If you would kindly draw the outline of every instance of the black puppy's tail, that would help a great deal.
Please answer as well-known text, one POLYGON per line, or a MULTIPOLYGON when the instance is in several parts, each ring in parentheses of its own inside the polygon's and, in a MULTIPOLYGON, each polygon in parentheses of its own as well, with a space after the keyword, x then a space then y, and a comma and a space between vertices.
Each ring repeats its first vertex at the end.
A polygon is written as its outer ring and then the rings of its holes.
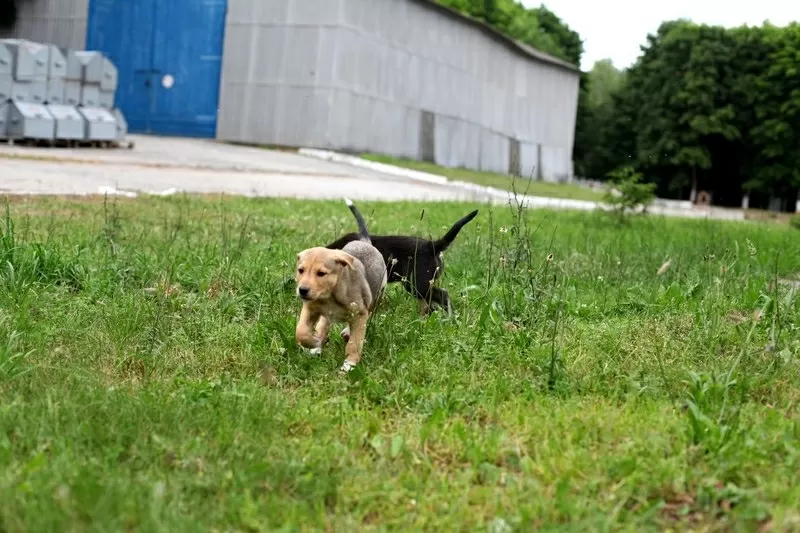
POLYGON ((462 228, 474 218, 478 214, 478 210, 475 210, 456 222, 442 238, 434 242, 434 249, 438 252, 444 252, 453 242, 462 228))
POLYGON ((369 234, 366 224, 360 212, 349 198, 345 198, 345 202, 353 214, 357 222, 359 230, 359 235, 361 239, 371 244, 371 240, 369 234))

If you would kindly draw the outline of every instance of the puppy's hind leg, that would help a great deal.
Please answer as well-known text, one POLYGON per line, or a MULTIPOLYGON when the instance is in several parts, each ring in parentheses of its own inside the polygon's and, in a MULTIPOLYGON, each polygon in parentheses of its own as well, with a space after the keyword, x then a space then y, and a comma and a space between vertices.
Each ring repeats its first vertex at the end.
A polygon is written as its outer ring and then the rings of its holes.
POLYGON ((419 302, 419 310, 421 316, 426 316, 432 312, 437 305, 445 309, 449 316, 452 312, 449 296, 446 290, 438 288, 433 285, 434 281, 432 277, 425 281, 419 280, 414 287, 408 286, 407 290, 416 296, 419 302))
POLYGON ((431 287, 431 295, 430 301, 440 306, 446 310, 448 316, 452 315, 452 306, 451 301, 447 292, 445 289, 441 289, 436 287, 431 287))
POLYGON ((419 311, 420 316, 428 316, 431 312, 431 307, 428 302, 423 298, 418 297, 419 311))

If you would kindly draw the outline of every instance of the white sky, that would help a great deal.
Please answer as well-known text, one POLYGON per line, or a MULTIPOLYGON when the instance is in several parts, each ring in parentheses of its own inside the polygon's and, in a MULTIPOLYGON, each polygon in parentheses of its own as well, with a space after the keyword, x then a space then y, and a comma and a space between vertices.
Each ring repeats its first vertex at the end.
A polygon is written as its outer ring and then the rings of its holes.
POLYGON ((688 18, 697 23, 705 23, 730 27, 744 24, 759 25, 767 20, 776 25, 783 26, 794 20, 800 21, 800 2, 796 0, 658 0, 651 2, 640 0, 522 0, 523 4, 533 7, 542 3, 582 36, 585 49, 581 67, 585 70, 590 69, 596 60, 610 58, 616 67, 625 68, 634 62, 640 53, 639 46, 644 44, 648 33, 654 33, 662 21, 680 18, 688 18))

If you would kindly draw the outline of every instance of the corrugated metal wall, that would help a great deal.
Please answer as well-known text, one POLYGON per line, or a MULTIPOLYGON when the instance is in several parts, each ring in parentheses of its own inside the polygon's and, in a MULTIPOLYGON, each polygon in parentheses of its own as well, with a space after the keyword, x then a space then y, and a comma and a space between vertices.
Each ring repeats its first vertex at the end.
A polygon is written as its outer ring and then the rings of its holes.
POLYGON ((27 0, 18 4, 19 12, 19 19, 16 26, 12 30, 0 31, 0 38, 23 38, 38 42, 51 43, 64 48, 81 49, 85 47, 87 30, 88 8, 89 0, 27 0))
POLYGON ((572 152, 579 85, 578 73, 520 55, 473 26, 413 0, 230 0, 222 75, 218 138, 253 143, 329 148, 350 151, 370 151, 418 159, 430 153, 439 164, 500 172, 515 170, 526 176, 537 174, 550 181, 572 175, 572 152), (511 154, 518 154, 518 161, 511 161, 511 154))

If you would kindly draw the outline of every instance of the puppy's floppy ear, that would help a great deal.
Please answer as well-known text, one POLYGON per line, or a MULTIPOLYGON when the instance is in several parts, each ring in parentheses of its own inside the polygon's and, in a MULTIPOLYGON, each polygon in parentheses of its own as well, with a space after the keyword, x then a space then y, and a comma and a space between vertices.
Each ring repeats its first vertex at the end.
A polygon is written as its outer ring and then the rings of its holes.
POLYGON ((355 268, 353 256, 344 252, 340 251, 336 253, 336 259, 335 257, 336 262, 342 266, 348 267, 352 269, 355 268))

